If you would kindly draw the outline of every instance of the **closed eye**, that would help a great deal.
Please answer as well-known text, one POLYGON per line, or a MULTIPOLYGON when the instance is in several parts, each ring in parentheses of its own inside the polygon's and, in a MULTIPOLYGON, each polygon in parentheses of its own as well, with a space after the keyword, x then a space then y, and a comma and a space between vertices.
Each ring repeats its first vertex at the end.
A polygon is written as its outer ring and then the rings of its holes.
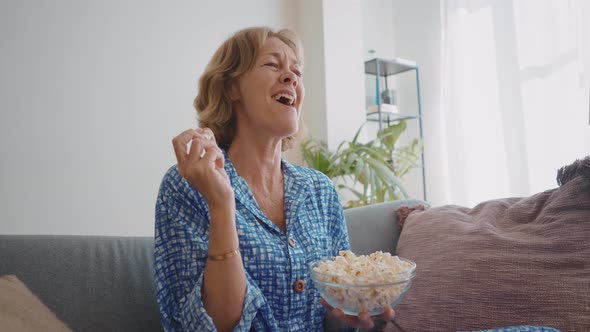
POLYGON ((265 66, 269 66, 274 68, 278 68, 279 67, 278 63, 270 62, 271 63, 266 63, 265 66))

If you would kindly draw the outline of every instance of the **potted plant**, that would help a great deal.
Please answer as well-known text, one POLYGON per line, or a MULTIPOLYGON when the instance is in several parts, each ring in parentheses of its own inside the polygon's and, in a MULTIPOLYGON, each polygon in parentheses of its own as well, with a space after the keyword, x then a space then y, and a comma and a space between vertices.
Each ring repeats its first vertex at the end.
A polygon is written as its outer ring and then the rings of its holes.
POLYGON ((402 179, 416 164, 422 149, 422 145, 419 139, 412 140, 408 145, 396 146, 399 137, 406 129, 407 125, 405 121, 401 121, 396 124, 384 128, 377 133, 376 138, 365 143, 360 143, 358 139, 364 125, 359 128, 352 140, 342 142, 334 152, 330 151, 326 143, 309 138, 302 142, 301 150, 304 161, 310 167, 316 169, 330 177, 335 184, 346 208, 365 205, 408 197, 406 190, 403 186, 402 179), (344 199, 347 193, 353 199, 344 199))

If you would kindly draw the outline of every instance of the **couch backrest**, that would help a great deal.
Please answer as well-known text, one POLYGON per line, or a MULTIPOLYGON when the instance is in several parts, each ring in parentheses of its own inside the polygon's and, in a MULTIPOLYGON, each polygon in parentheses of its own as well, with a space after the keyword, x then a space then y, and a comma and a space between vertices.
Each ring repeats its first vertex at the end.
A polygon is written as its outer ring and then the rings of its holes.
MULTIPOLYGON (((159 312, 155 296, 153 280, 153 248, 154 242, 152 237, 77 236, 55 235, 0 235, 0 275, 14 274, 62 320, 75 331, 162 331, 159 312)), ((399 234, 396 210, 401 205, 425 204, 416 200, 401 200, 344 210, 352 249, 356 254, 366 254, 379 250, 395 253, 399 234)))
POLYGON ((54 236, 50 235, 0 235, 0 275, 14 274, 56 314, 59 318, 75 331, 162 331, 159 314, 154 293, 153 276, 153 238, 149 237, 54 236))
POLYGON ((396 210, 401 206, 413 206, 422 204, 427 205, 423 201, 408 199, 381 203, 372 205, 348 209, 345 210, 345 217, 347 224, 352 252, 356 254, 369 254, 379 250, 394 254, 396 250, 400 231, 396 210))

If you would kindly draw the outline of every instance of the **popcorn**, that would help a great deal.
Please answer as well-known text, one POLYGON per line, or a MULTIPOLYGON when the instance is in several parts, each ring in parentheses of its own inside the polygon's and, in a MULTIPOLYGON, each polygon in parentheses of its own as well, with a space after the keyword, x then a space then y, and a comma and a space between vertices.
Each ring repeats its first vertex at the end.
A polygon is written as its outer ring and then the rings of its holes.
POLYGON ((388 253, 378 251, 371 254, 358 256, 350 251, 341 251, 339 255, 330 260, 325 260, 317 263, 312 270, 318 288, 331 305, 340 308, 347 314, 357 314, 364 311, 374 314, 381 313, 384 307, 391 305, 404 293, 409 289, 413 271, 412 264, 388 253))
MULTIPOLYGON (((207 128, 203 128, 202 136, 203 135, 205 140, 213 140, 214 138, 214 134, 211 129, 207 128)), ((186 153, 188 154, 190 153, 190 149, 192 144, 192 140, 186 143, 186 153)), ((200 154, 200 158, 203 158, 206 152, 205 149, 203 149, 200 154)))
MULTIPOLYGON (((207 140, 212 140, 214 137, 214 135, 211 129, 207 128, 204 128, 203 131, 203 135, 206 141, 207 140)), ((201 151, 200 158, 203 158, 206 153, 205 149, 204 149, 201 151)))
POLYGON ((203 128, 203 136, 204 136, 206 140, 212 140, 214 138, 214 134, 212 130, 208 128, 203 128))

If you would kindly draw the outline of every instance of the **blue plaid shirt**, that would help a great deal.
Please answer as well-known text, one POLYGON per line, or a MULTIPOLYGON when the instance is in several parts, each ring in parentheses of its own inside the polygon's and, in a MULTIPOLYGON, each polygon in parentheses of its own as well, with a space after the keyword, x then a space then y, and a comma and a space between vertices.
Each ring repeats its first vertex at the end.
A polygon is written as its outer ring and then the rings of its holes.
MULTIPOLYGON (((263 214, 245 180, 238 174, 225 153, 225 168, 235 192, 236 208, 236 221, 241 254, 246 274, 246 294, 241 319, 234 330, 241 331, 322 331, 326 311, 319 302, 319 294, 310 278, 308 270, 310 263, 350 248, 341 203, 330 179, 316 170, 290 164, 283 159, 286 232, 281 230, 263 214), (294 282, 302 279, 305 283, 304 291, 299 293, 294 290, 294 282), (289 245, 290 238, 296 242, 294 247, 289 245)), ((198 191, 179 175, 177 166, 172 166, 164 176, 156 203, 155 246, 155 277, 157 297, 164 328, 168 331, 215 331, 212 320, 205 310, 201 298, 203 276, 208 250, 209 213, 206 202, 198 191)))

